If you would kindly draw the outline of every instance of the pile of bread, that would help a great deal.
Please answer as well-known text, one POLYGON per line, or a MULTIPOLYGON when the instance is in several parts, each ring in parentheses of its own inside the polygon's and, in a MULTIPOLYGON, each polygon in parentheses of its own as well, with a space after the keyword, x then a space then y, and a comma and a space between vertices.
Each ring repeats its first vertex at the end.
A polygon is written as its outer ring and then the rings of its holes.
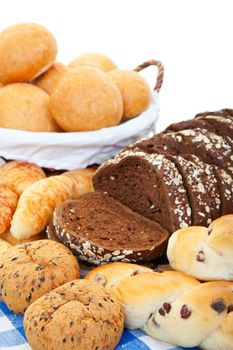
POLYGON ((124 327, 131 329, 141 329, 154 338, 176 345, 186 347, 198 346, 202 349, 211 350, 233 350, 233 344, 233 223, 233 215, 226 215, 212 222, 208 228, 197 226, 178 230, 170 238, 166 254, 173 269, 159 268, 153 270, 142 265, 118 262, 97 267, 90 272, 81 281, 79 264, 69 249, 60 243, 49 240, 40 240, 28 243, 23 243, 7 249, 0 257, 0 297, 13 312, 24 313, 24 328, 32 350, 52 350, 85 349, 114 350, 121 337, 124 327))
POLYGON ((151 91, 146 81, 138 72, 118 69, 114 62, 106 56, 98 53, 85 54, 78 57, 66 66, 60 62, 56 62, 57 50, 57 44, 53 35, 46 29, 40 25, 27 23, 15 25, 3 30, 0 34, 0 127, 38 132, 53 132, 66 131, 71 132, 96 130, 107 127, 114 126, 137 116, 149 107, 152 96, 151 91))

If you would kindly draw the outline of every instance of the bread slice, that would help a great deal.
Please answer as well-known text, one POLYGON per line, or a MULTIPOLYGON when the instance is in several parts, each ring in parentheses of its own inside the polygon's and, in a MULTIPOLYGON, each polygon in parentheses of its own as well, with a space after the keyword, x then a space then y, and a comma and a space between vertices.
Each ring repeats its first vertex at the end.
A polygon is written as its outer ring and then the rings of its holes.
POLYGON ((172 132, 165 134, 160 134, 153 137, 134 144, 129 147, 131 149, 138 149, 151 154, 156 153, 175 155, 194 154, 198 156, 203 162, 216 165, 226 169, 232 166, 232 162, 233 158, 232 153, 232 147, 228 137, 222 137, 205 129, 195 128, 197 129, 189 129, 176 132, 172 132))
POLYGON ((232 172, 228 171, 225 171, 225 170, 215 166, 214 168, 216 179, 217 179, 220 186, 221 207, 221 215, 224 215, 233 213, 233 177, 232 172))
POLYGON ((70 248, 77 255, 79 259, 95 264, 119 261, 131 262, 152 260, 164 253, 169 235, 167 231, 158 224, 134 212, 116 200, 104 193, 97 191, 81 196, 79 199, 66 201, 55 210, 52 221, 48 229, 48 233, 50 238, 60 241, 70 248))
POLYGON ((203 226, 208 226, 211 222, 213 220, 219 217, 221 212, 220 204, 221 204, 219 183, 215 175, 215 171, 213 166, 203 162, 197 157, 193 155, 186 155, 182 156, 171 156, 170 158, 175 164, 182 176, 185 188, 186 188, 192 212, 192 224, 196 226, 198 225, 203 226))
POLYGON ((186 190, 181 175, 173 162, 169 160, 166 156, 158 154, 148 154, 144 152, 135 150, 127 150, 113 160, 107 162, 102 166, 97 171, 93 179, 93 184, 96 189, 108 192, 108 194, 142 215, 154 221, 159 223, 171 233, 178 229, 191 225, 191 211, 186 190))

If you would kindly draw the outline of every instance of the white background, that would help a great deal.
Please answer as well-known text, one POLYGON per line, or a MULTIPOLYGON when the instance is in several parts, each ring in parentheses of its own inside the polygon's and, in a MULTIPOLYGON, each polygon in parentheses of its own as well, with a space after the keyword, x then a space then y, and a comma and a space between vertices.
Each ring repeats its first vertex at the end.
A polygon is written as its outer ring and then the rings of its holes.
MULTIPOLYGON (((146 60, 152 58, 161 60, 165 66, 165 79, 160 95, 161 115, 159 123, 159 130, 172 122, 192 117, 198 112, 233 106, 233 1, 229 0, 214 1, 204 0, 108 0, 39 0, 0 0, 0 25, 1 29, 12 24, 22 22, 37 22, 51 30, 57 39, 59 48, 58 60, 66 63, 83 52, 100 52, 108 55, 122 68, 131 69, 146 60)), ((146 75, 152 86, 155 79, 155 68, 146 75)))

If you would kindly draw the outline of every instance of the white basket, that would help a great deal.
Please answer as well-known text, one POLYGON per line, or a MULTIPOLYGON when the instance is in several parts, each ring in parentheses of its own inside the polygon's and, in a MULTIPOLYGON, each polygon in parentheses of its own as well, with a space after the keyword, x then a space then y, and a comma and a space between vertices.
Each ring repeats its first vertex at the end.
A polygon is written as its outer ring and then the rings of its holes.
POLYGON ((151 132, 155 132, 156 123, 158 119, 158 113, 159 109, 158 102, 158 92, 161 86, 161 79, 158 74, 157 82, 157 88, 153 93, 152 103, 147 110, 137 117, 117 126, 106 128, 100 130, 88 132, 52 133, 40 132, 31 132, 0 128, 0 156, 7 159, 22 160, 33 162, 42 167, 48 168, 70 170, 77 168, 84 168, 90 165, 96 164, 100 164, 112 157, 123 148, 141 138, 145 137, 151 132))

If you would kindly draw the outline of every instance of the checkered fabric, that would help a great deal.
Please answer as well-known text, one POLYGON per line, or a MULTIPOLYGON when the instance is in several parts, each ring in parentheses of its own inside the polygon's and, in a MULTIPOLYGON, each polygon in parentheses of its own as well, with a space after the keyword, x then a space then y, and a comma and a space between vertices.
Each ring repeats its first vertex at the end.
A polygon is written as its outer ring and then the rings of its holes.
MULTIPOLYGON (((0 302, 0 350, 30 350, 30 347, 27 342, 23 327, 23 316, 15 315, 8 309, 4 303, 0 302)), ((143 332, 138 330, 132 331, 125 330, 122 337, 120 342, 115 350, 179 350, 182 348, 175 347, 165 343, 156 340, 147 335, 143 332)), ((198 350, 196 348, 192 350, 198 350)))

